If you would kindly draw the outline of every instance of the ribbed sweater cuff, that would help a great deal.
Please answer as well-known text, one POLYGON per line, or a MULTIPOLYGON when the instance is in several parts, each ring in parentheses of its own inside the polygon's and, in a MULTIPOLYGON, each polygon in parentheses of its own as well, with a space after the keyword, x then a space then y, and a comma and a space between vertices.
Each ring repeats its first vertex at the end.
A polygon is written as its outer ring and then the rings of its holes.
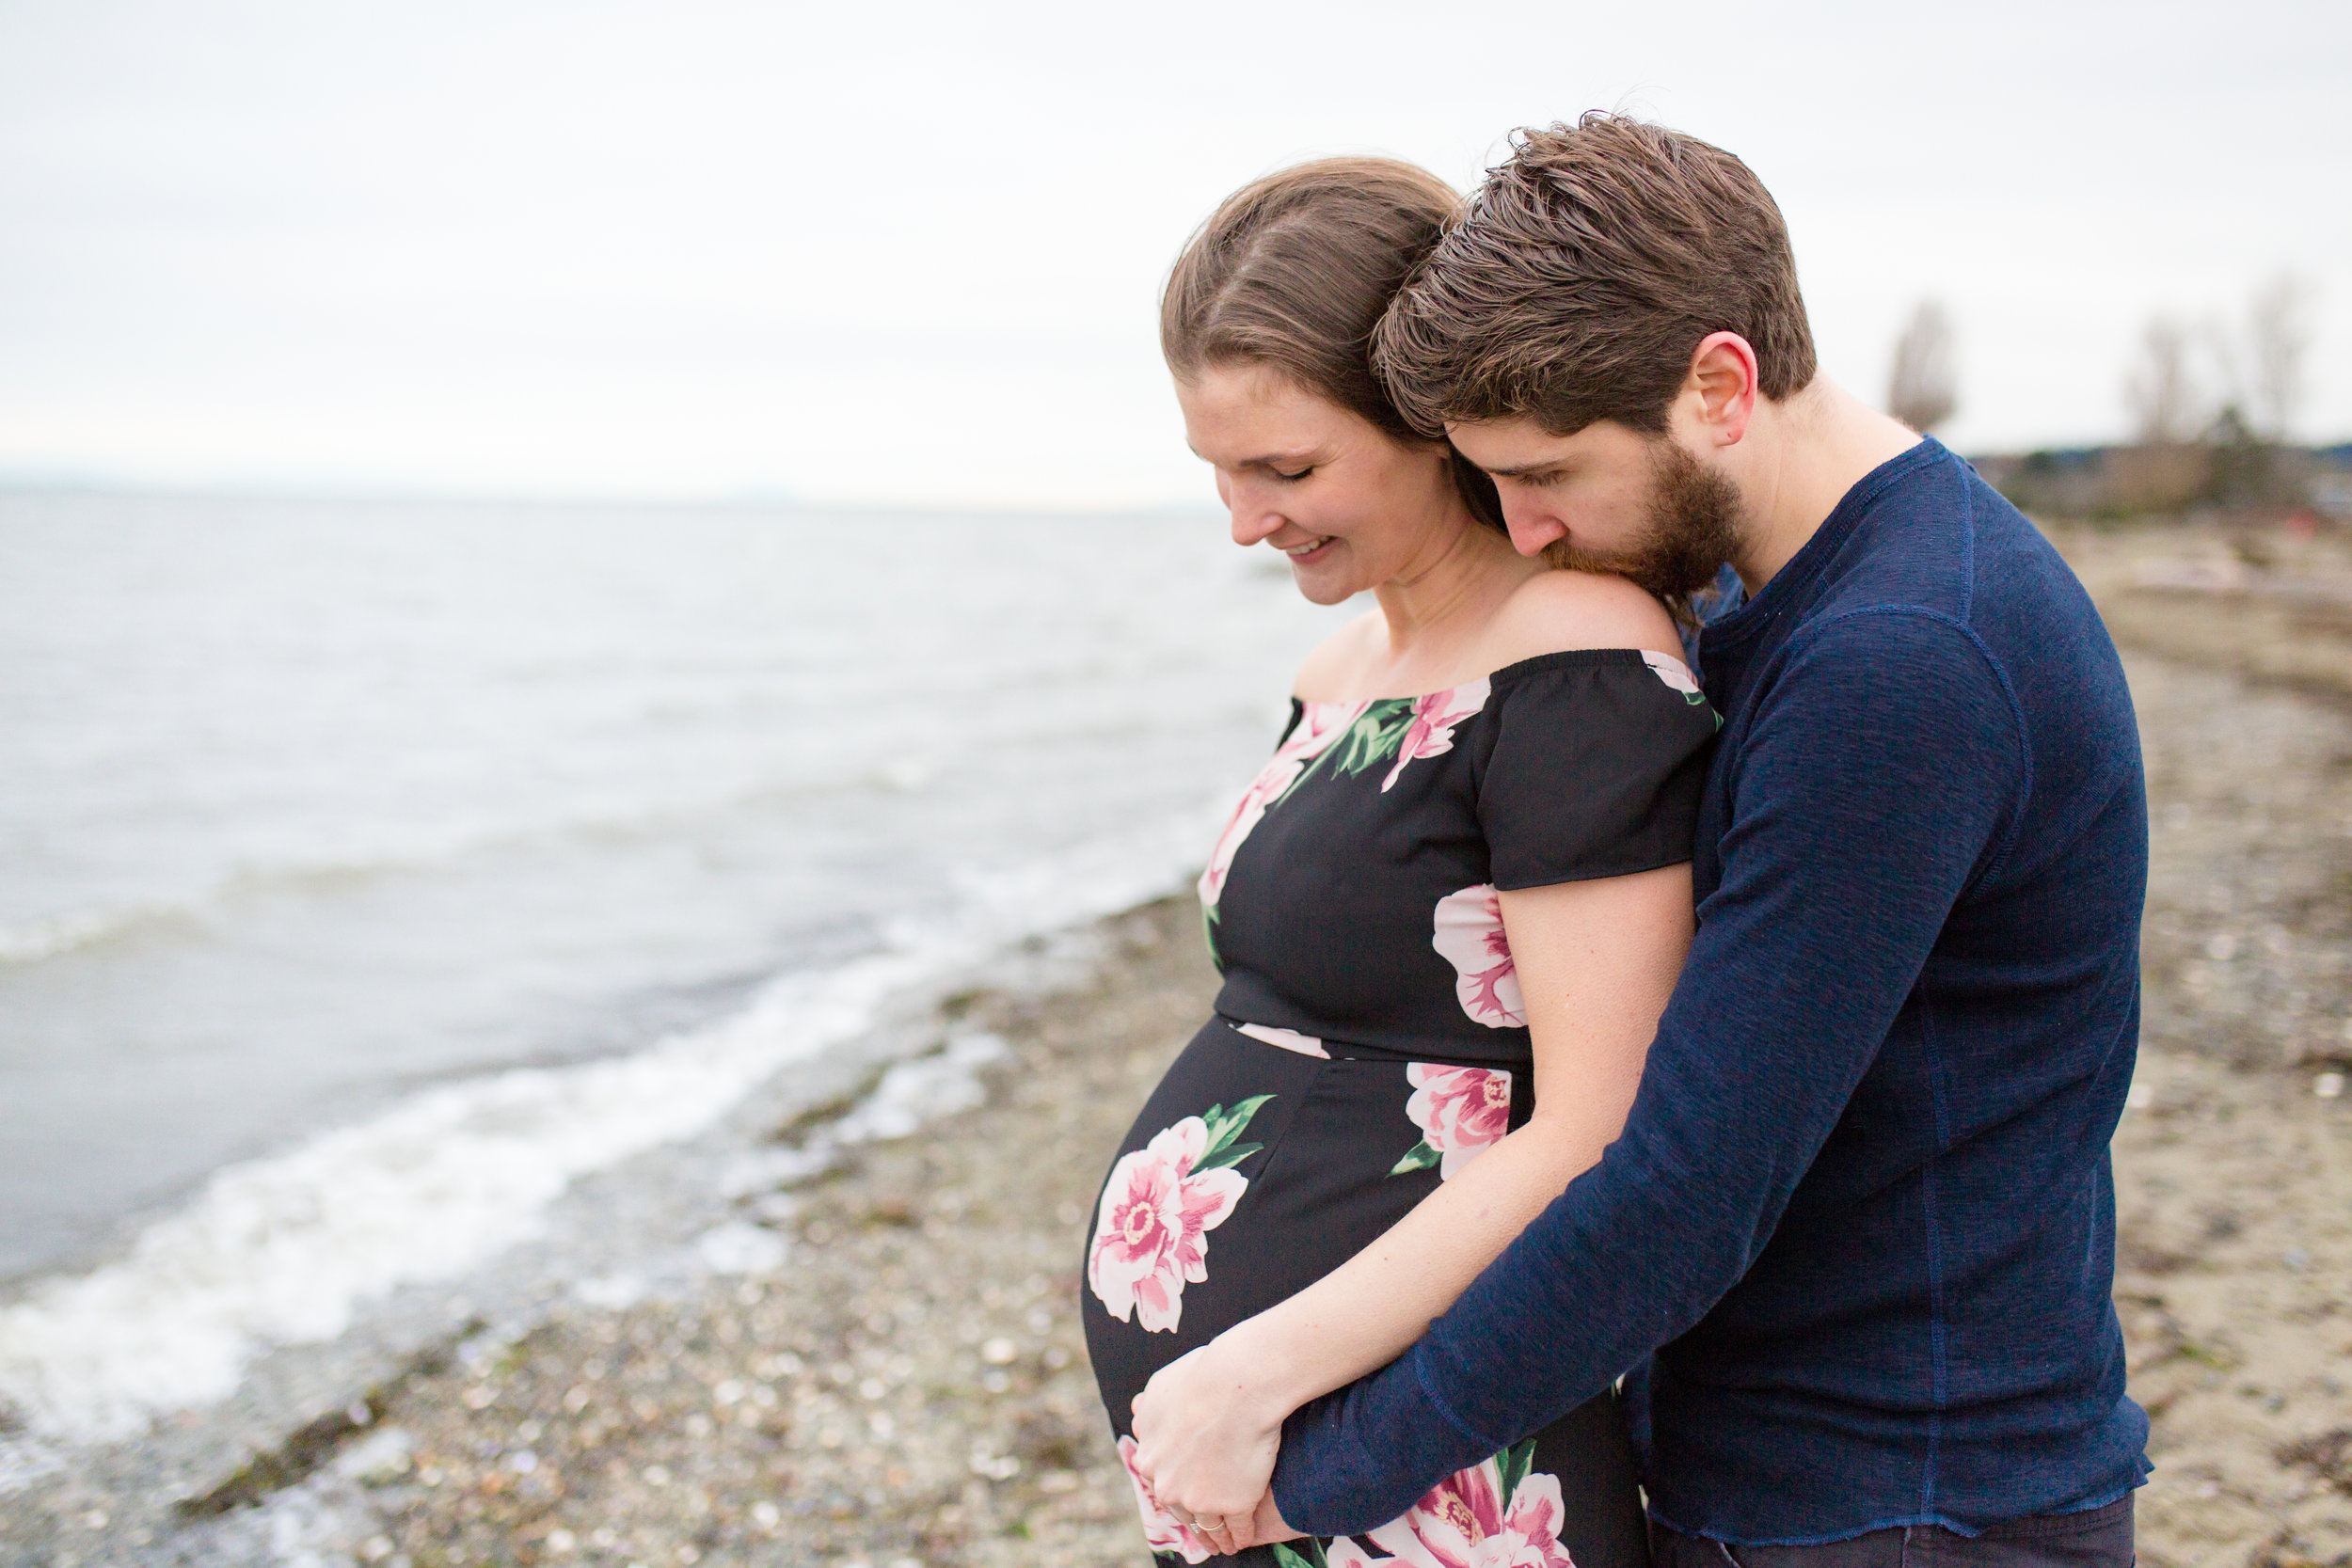
POLYGON ((1316 1536, 1359 1535, 1398 1518, 1441 1479, 1487 1458, 1500 1446, 1467 1431, 1423 1382, 1422 1349, 1418 1347, 1383 1370, 1297 1410, 1287 1421, 1271 1487, 1283 1517, 1294 1528, 1316 1536))

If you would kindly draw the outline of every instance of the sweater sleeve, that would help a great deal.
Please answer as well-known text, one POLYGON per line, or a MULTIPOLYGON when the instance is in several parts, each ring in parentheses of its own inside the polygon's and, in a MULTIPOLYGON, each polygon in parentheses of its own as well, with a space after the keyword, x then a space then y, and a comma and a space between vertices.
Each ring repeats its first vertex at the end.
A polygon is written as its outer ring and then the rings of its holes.
POLYGON ((1600 1160, 1553 1201, 1407 1353, 1385 1368, 1297 1411, 1286 1425, 1273 1489, 1286 1520, 1313 1534, 1359 1534, 1400 1515, 1437 1481, 1556 1419, 1700 1320, 1755 1260, 1890 1030, 1955 903, 1975 879, 1993 873, 2031 788, 2031 764, 2019 711, 2003 674, 1973 633, 1935 611, 1894 608, 1850 612, 1802 633, 1733 742, 1720 885, 1701 901, 1694 944, 1659 1027, 1626 1129, 1600 1160))

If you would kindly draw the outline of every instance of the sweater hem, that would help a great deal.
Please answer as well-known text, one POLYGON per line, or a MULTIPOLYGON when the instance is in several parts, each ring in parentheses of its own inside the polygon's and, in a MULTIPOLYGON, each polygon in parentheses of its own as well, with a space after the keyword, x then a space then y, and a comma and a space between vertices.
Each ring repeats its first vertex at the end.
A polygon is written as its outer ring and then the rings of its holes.
POLYGON ((2016 1520, 2000 1520, 1971 1526, 1938 1513, 1915 1513, 1895 1515, 1823 1534, 1747 1536, 1717 1532, 1678 1524, 1651 1504, 1647 1514, 1656 1523, 1684 1535, 1732 1546, 1818 1546, 1851 1540, 1883 1529, 1930 1527, 1942 1528, 1973 1540, 1994 1528, 2029 1518, 2060 1518, 2110 1506, 2145 1484, 2145 1475, 2123 1486, 2077 1504, 2021 1516, 2016 1520))

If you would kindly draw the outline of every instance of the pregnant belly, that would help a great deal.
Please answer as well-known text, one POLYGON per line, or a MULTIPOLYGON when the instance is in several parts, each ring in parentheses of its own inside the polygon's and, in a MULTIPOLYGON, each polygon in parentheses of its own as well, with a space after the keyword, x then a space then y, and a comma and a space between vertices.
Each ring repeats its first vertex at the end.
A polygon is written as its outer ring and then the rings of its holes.
POLYGON ((1502 1069, 1347 1053, 1320 1057, 1245 1034, 1224 1020, 1211 1020, 1172 1064, 1128 1133, 1103 1189, 1088 1245, 1080 1300, 1093 1367, 1115 1429, 1127 1432, 1131 1401, 1157 1369, 1322 1277, 1392 1226, 1465 1162, 1526 1118, 1525 1076, 1502 1069))

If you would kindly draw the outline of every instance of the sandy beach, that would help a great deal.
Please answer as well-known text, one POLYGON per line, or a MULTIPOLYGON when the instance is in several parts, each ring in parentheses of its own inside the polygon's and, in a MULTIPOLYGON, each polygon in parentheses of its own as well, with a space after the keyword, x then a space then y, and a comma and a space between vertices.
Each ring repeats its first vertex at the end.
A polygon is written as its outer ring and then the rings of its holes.
MULTIPOLYGON (((1085 977, 1044 990, 977 990, 953 999, 938 1022, 944 1037, 994 1037, 1005 1049, 981 1073, 987 1102, 893 1141, 863 1143, 825 1170, 739 1195, 734 1219, 786 1246, 685 1291, 605 1307, 574 1298, 518 1334, 484 1331, 439 1347, 269 1449, 223 1446, 208 1472, 142 1499, 71 1474, 0 1499, 8 1563, 210 1563, 225 1522, 265 1515, 271 1557, 291 1563, 450 1564, 1091 1565, 1145 1561, 1130 1495, 1095 1397, 1074 1313, 1081 1243, 1096 1180, 1136 1105, 1207 1008, 1214 989, 1189 897, 1161 901, 1101 925, 1085 977)), ((2064 538, 2123 641, 2150 762, 2155 858, 2145 955, 2149 1000, 2140 1071, 2116 1148, 2122 1257, 2117 1285, 2137 1395, 2153 1416, 2156 1474, 2140 1499, 2140 1549, 2153 1568, 2344 1568, 2352 1563, 2352 616, 2249 588, 2163 576, 2206 547, 2149 532, 2064 538)), ((773 1129, 778 1152, 822 1145, 848 1100, 773 1129)))

